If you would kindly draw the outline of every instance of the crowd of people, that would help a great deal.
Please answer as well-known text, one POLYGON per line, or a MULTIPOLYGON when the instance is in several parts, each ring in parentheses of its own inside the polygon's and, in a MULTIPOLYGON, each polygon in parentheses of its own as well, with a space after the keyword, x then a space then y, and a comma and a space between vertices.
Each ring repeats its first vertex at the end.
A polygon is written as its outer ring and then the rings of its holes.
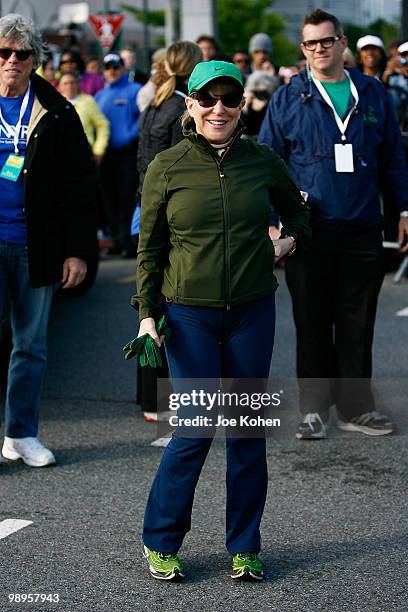
MULTIPOLYGON (((129 225, 137 243, 139 209, 132 225, 131 220, 136 207, 140 202, 135 185, 141 186, 140 178, 129 168, 135 168, 138 140, 150 138, 150 126, 138 126, 142 112, 154 103, 156 89, 168 78, 166 66, 166 49, 160 48, 153 52, 150 75, 146 75, 137 67, 135 50, 126 46, 120 52, 107 54, 102 60, 96 57, 84 57, 75 49, 65 49, 55 56, 47 54, 37 71, 76 106, 92 149, 99 176, 98 223, 101 237, 109 255, 136 256, 135 240, 129 237, 129 225), (77 94, 65 86, 67 79, 77 79, 77 94), (120 86, 123 97, 121 105, 115 102, 120 86), (132 104, 135 96, 137 105, 132 104), (145 134, 139 134, 142 128, 145 134)), ((225 55, 214 36, 201 35, 196 41, 204 61, 215 60, 233 62, 239 69, 243 77, 245 103, 241 116, 245 136, 256 141, 270 101, 275 91, 305 69, 307 59, 303 48, 299 52, 298 60, 291 66, 277 66, 273 58, 274 54, 271 37, 264 33, 256 33, 249 39, 248 48, 238 49, 230 55, 225 55)), ((379 36, 368 34, 358 40, 354 52, 347 45, 343 52, 344 67, 356 69, 383 82, 391 97, 400 129, 404 132, 408 130, 408 42, 393 39, 387 49, 379 36)), ((387 209, 385 228, 386 239, 391 240, 397 224, 398 212, 391 201, 387 209)), ((136 165, 138 175, 145 170, 136 165)))
MULTIPOLYGON (((377 301, 384 275, 382 243, 383 217, 381 202, 398 210, 394 239, 408 252, 408 170, 400 129, 405 123, 408 70, 408 42, 397 43, 393 57, 387 58, 382 40, 370 34, 359 39, 354 58, 337 17, 318 9, 305 17, 301 33, 301 55, 295 66, 279 67, 274 62, 271 38, 263 32, 252 35, 248 47, 226 57, 213 37, 202 36, 195 42, 181 41, 154 52, 149 78, 138 70, 132 48, 106 54, 101 64, 94 56, 84 60, 75 49, 62 50, 57 67, 54 58, 44 55, 44 45, 30 22, 17 14, 0 18, 0 311, 9 294, 13 339, 6 399, 3 457, 38 468, 55 463, 55 456, 37 438, 41 389, 46 363, 46 332, 52 295, 56 287, 69 288, 83 282, 97 229, 110 238, 108 256, 137 257, 137 289, 131 303, 139 312, 139 344, 152 338, 162 367, 139 367, 140 399, 146 420, 157 421, 156 378, 168 376, 168 361, 173 379, 268 378, 274 343, 276 282, 273 266, 284 258, 286 279, 292 299, 296 333, 301 419, 295 436, 300 440, 326 438, 330 407, 335 404, 340 429, 374 436, 391 434, 395 427, 390 417, 377 411, 371 387, 373 338, 377 301), (161 334, 163 315, 172 335, 161 334)), ((148 499, 143 530, 144 551, 152 576, 164 581, 185 577, 178 553, 190 525, 194 490, 214 435, 188 437, 178 428, 166 447, 148 499)), ((238 438, 227 436, 227 548, 232 557, 232 579, 261 580, 260 525, 266 496, 267 474, 264 437, 238 438)))
MULTIPOLYGON (((84 57, 74 48, 65 49, 53 56, 48 52, 37 71, 76 107, 92 150, 99 176, 98 225, 103 243, 108 245, 107 254, 136 257, 135 240, 129 236, 129 227, 137 243, 139 211, 136 211, 136 219, 131 223, 135 208, 140 202, 137 187, 143 185, 139 175, 146 171, 136 160, 139 141, 151 137, 151 124, 139 125, 141 115, 149 106, 154 107, 156 91, 168 77, 168 64, 166 67, 166 49, 160 48, 153 53, 150 74, 146 75, 137 65, 135 49, 126 46, 117 53, 110 53, 102 59, 93 56, 84 57), (115 98, 119 93, 122 98, 119 104, 115 98), (69 85, 73 80, 76 79, 76 86, 69 85)), ((271 37, 264 33, 256 33, 249 39, 248 48, 237 49, 230 55, 225 54, 214 36, 202 35, 195 41, 201 52, 203 62, 211 60, 233 62, 239 69, 243 78, 245 103, 241 116, 241 122, 245 128, 244 135, 256 141, 270 101, 275 91, 305 69, 307 58, 302 47, 296 62, 289 66, 276 66, 271 37)), ((354 52, 347 45, 343 52, 344 67, 356 68, 363 73, 382 81, 391 96, 401 131, 408 130, 408 42, 393 40, 386 51, 382 38, 368 33, 358 40, 354 52)), ((394 213, 386 216, 386 237, 391 240, 390 231, 395 232, 397 214, 394 207, 394 213)), ((171 145, 166 140, 156 151, 171 145)))

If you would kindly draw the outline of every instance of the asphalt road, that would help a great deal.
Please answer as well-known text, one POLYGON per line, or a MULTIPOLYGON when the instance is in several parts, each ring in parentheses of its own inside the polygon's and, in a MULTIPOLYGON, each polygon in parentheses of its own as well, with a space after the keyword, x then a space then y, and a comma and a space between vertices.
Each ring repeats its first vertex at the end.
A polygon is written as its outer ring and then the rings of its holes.
MULTIPOLYGON (((156 426, 144 422, 135 401, 135 363, 124 361, 120 349, 136 332, 136 313, 129 307, 134 263, 117 260, 102 262, 97 284, 81 299, 61 299, 55 305, 50 326, 49 363, 42 406, 41 437, 55 451, 59 465, 46 469, 30 469, 19 462, 0 465, 0 523, 10 519, 33 521, 30 525, 0 540, 0 610, 62 610, 72 612, 126 612, 179 610, 183 612, 269 612, 404 612, 408 609, 407 576, 407 367, 408 319, 395 314, 408 306, 407 280, 395 287, 387 278, 380 302, 375 348, 375 377, 380 402, 398 422, 398 435, 376 439, 341 432, 332 426, 328 440, 310 443, 294 440, 294 429, 298 420, 295 400, 289 402, 284 427, 268 444, 270 480, 269 494, 263 522, 263 557, 267 578, 260 584, 235 584, 229 577, 229 559, 224 546, 225 462, 223 440, 215 441, 197 488, 192 525, 181 552, 188 576, 184 584, 163 584, 150 578, 141 555, 140 534, 145 502, 162 450, 149 444, 157 437, 156 426), (9 593, 59 594, 60 604, 9 603, 9 593)), ((294 388, 294 335, 289 297, 280 271, 277 336, 271 375, 285 381, 289 391, 294 388)))

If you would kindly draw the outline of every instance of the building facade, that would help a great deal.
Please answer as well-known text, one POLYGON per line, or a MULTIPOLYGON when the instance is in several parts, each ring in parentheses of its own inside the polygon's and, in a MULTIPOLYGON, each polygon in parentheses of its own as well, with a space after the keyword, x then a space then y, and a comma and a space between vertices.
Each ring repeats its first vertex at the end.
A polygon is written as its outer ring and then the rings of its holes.
MULTIPOLYGON (((318 7, 337 16, 341 22, 350 22, 364 26, 381 17, 390 21, 398 19, 401 14, 401 0, 275 0, 272 9, 285 19, 287 36, 294 42, 299 42, 301 25, 305 15, 318 7)), ((151 30, 151 47, 155 47, 155 37, 161 34, 165 35, 167 45, 175 40, 174 11, 180 8, 180 34, 183 39, 195 40, 199 34, 216 34, 216 0, 148 0, 147 5, 150 10, 166 10, 166 28, 163 32, 151 30)), ((2 13, 18 12, 32 18, 39 28, 56 27, 59 23, 59 10, 62 5, 74 5, 78 2, 66 0, 2 0, 2 13)), ((135 20, 133 16, 125 12, 124 39, 127 43, 134 42, 140 46, 143 42, 143 25, 135 20)), ((90 15, 108 9, 121 11, 120 6, 125 0, 89 0, 79 3, 87 5, 90 15)), ((143 3, 139 0, 134 5, 140 8, 143 3)))
POLYGON ((298 42, 300 39, 300 29, 305 15, 318 8, 335 15, 342 23, 351 22, 357 25, 367 26, 378 18, 384 18, 390 21, 397 20, 401 12, 401 0, 285 0, 276 0, 273 5, 272 10, 280 15, 285 19, 286 25, 286 33, 292 42, 298 42))

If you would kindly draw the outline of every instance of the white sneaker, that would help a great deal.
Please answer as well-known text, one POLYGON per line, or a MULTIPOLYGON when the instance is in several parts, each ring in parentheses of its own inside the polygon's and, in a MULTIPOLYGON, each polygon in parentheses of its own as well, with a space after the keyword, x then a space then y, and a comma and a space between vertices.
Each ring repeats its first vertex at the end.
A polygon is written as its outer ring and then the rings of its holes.
POLYGON ((36 437, 16 438, 5 437, 2 452, 3 457, 9 460, 13 460, 22 459, 24 463, 32 467, 42 467, 55 464, 56 462, 55 458, 52 452, 41 443, 36 437))

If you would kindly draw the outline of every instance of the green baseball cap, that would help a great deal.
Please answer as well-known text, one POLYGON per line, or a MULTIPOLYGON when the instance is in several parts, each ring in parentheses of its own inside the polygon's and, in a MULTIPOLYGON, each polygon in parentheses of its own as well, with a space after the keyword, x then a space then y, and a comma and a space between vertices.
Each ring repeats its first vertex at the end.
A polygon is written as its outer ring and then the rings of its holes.
POLYGON ((218 78, 227 78, 235 80, 243 91, 244 90, 241 72, 235 64, 229 62, 212 60, 213 61, 201 62, 196 65, 188 81, 188 91, 189 95, 193 90, 200 90, 211 81, 218 78))

